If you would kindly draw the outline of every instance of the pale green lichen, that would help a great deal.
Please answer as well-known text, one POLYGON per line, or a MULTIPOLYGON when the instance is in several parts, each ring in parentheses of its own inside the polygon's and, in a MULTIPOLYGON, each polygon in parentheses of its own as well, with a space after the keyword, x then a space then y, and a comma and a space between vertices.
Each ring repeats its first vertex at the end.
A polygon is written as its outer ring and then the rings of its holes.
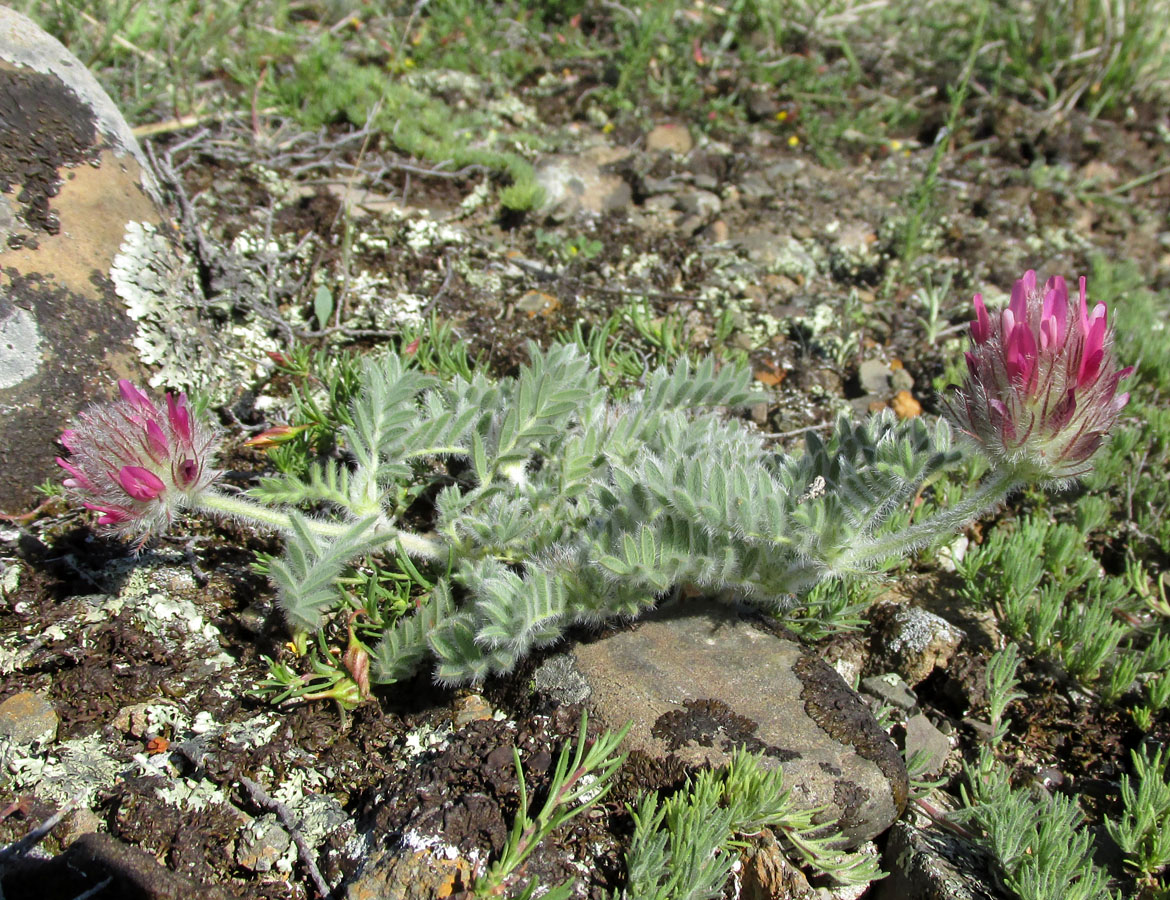
POLYGON ((15 595, 19 587, 22 570, 21 562, 14 560, 10 561, 6 560, 0 563, 0 598, 6 599, 15 595))
POLYGON ((224 402, 241 384, 251 380, 258 372, 257 360, 264 359, 266 351, 278 349, 274 339, 251 323, 235 323, 226 330, 210 318, 193 266, 153 224, 130 222, 125 227, 122 243, 108 274, 137 329, 132 342, 143 363, 153 370, 148 382, 155 387, 166 386, 197 388, 207 393, 213 402, 224 402))
POLYGON ((407 247, 417 253, 440 246, 467 244, 468 236, 464 230, 458 226, 433 220, 428 215, 410 219, 405 226, 403 240, 407 247))
POLYGON ((59 806, 77 798, 82 805, 90 805, 99 792, 109 789, 125 773, 126 765, 107 753, 101 734, 93 734, 59 744, 53 754, 19 757, 8 762, 8 768, 12 776, 9 788, 16 792, 33 790, 39 799, 59 806))
POLYGON ((460 203, 460 213, 464 216, 470 215, 488 203, 492 197, 492 190, 490 182, 485 179, 477 184, 460 203))

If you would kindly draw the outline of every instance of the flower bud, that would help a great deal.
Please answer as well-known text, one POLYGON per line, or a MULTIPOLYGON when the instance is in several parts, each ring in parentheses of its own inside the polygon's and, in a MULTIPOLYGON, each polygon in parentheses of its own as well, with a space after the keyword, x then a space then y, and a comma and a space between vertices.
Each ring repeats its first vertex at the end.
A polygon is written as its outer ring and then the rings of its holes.
POLYGON ((1085 277, 1079 279, 1079 308, 1071 310, 1065 279, 1054 275, 1039 289, 1035 272, 1030 270, 1015 283, 1008 306, 998 313, 989 313, 979 293, 974 298, 976 317, 970 328, 971 348, 966 354, 968 377, 965 383, 946 403, 948 417, 984 450, 993 463, 1019 469, 1021 477, 1057 483, 1084 474, 1128 399, 1128 393, 1117 393, 1120 380, 1132 374, 1132 367, 1118 370, 1112 355, 1112 336, 1103 302, 1088 310, 1085 277))
POLYGON ((179 510, 190 505, 195 496, 208 489, 220 473, 209 465, 219 437, 212 425, 194 416, 184 394, 166 394, 163 410, 145 393, 125 379, 118 384, 120 400, 88 407, 62 435, 61 442, 70 453, 70 459, 57 458, 57 462, 70 476, 63 481, 68 495, 99 515, 98 523, 107 532, 143 540, 167 528, 179 510))

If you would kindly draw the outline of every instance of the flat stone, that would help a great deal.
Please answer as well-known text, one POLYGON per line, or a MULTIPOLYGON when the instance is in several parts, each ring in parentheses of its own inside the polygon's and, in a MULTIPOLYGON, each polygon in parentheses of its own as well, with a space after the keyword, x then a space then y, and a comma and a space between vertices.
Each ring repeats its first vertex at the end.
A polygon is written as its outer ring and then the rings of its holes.
POLYGON ((718 195, 708 190, 695 189, 681 193, 677 200, 678 208, 689 214, 698 216, 702 218, 708 218, 718 214, 722 208, 722 201, 718 195))
POLYGON ((886 362, 876 359, 866 359, 859 365, 859 380, 861 388, 866 394, 883 395, 887 393, 890 387, 891 369, 886 362))
POLYGON ((257 873, 265 873, 271 871, 288 850, 291 844, 291 837, 273 814, 266 814, 251 822, 241 831, 237 841, 236 860, 241 867, 257 873))
POLYGON ((409 833, 405 836, 403 845, 382 850, 372 857, 354 879, 345 887, 344 900, 431 900, 470 890, 474 880, 476 866, 436 836, 420 840, 417 834, 409 833))
POLYGON ((932 777, 942 771, 951 750, 950 740, 923 713, 916 713, 907 719, 905 727, 905 757, 909 760, 915 753, 922 752, 930 763, 922 770, 927 777, 932 777))
POLYGON ((694 143, 688 129, 683 125, 672 123, 668 123, 655 126, 646 136, 645 146, 648 152, 668 152, 683 155, 687 154, 693 149, 694 143))
POLYGON ((917 698, 898 673, 888 673, 886 674, 866 677, 861 682, 861 690, 885 704, 904 711, 914 710, 918 702, 917 698))
POLYGON ((20 748, 49 745, 56 738, 59 720, 53 706, 40 694, 25 691, 15 694, 0 703, 0 738, 20 748))
POLYGON ((694 601, 665 608, 643 619, 634 628, 574 646, 569 652, 590 688, 589 707, 601 726, 614 729, 632 721, 626 747, 655 759, 673 758, 687 766, 723 766, 737 747, 764 754, 765 764, 782 766, 794 801, 804 807, 826 806, 822 819, 836 818, 850 845, 857 845, 883 832, 898 817, 906 801, 907 777, 901 755, 861 700, 829 665, 792 640, 780 636, 720 605, 694 601))
POLYGON ((730 240, 730 229, 727 223, 721 219, 716 219, 704 232, 705 238, 713 243, 722 243, 730 240))
POLYGON ((760 172, 748 172, 740 181, 738 187, 744 197, 753 200, 759 200, 769 198, 776 194, 776 190, 760 172))

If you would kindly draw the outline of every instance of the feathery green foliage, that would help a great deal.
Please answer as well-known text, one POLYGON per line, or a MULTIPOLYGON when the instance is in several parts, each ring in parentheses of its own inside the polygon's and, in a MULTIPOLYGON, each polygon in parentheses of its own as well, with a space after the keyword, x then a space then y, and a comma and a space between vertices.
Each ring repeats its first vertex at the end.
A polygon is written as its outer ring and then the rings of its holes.
POLYGON ((813 869, 827 874, 840 884, 864 884, 882 876, 873 857, 832 849, 841 838, 835 821, 813 824, 819 809, 800 809, 790 801, 790 791, 784 789, 782 768, 764 769, 760 757, 739 749, 724 770, 701 770, 682 790, 662 802, 656 793, 645 794, 631 813, 636 828, 627 853, 627 887, 614 894, 614 900, 712 900, 719 897, 738 857, 736 837, 770 828, 791 854, 813 869))
POLYGON ((890 533, 890 523, 922 485, 958 459, 946 425, 879 415, 856 425, 843 418, 827 440, 810 433, 804 454, 788 456, 771 451, 762 436, 721 412, 754 400, 747 371, 682 359, 645 375, 644 387, 619 403, 612 402, 592 361, 573 344, 530 350, 530 362, 513 377, 492 381, 481 374, 438 381, 410 367, 395 353, 362 364, 342 421, 339 450, 308 468, 265 479, 255 494, 265 500, 326 510, 331 520, 293 516, 286 555, 269 566, 284 612, 295 632, 315 630, 330 611, 360 606, 335 585, 349 560, 383 546, 431 560, 437 581, 415 610, 392 622, 372 611, 367 620, 388 622, 369 654, 373 682, 392 682, 408 677, 429 657, 441 682, 475 681, 512 669, 525 653, 558 639, 568 626, 641 613, 673 586, 687 584, 714 591, 729 589, 767 608, 780 609, 826 578, 871 570, 944 532, 978 510, 944 510, 936 520, 890 533), (402 521, 422 514, 413 500, 429 496, 428 534, 409 532, 402 521))
POLYGON ((1094 864, 1092 831, 1084 827, 1084 815, 1074 798, 1012 785, 1010 770, 996 759, 995 750, 1001 746, 1008 731, 1003 714, 1010 702, 1023 695, 1016 693, 1018 658, 1014 644, 989 659, 986 680, 994 731, 990 744, 982 747, 977 761, 964 766, 966 784, 962 792, 966 808, 957 815, 979 829, 1003 876, 1003 882, 1022 900, 1120 900, 1108 888, 1108 875, 1094 864))
POLYGON ((1157 884, 1159 875, 1170 865, 1170 772, 1165 747, 1159 747, 1151 756, 1147 747, 1142 747, 1140 751, 1131 752, 1135 778, 1122 774, 1121 790, 1124 812, 1121 821, 1106 820, 1106 826, 1126 858, 1126 864, 1137 871, 1148 884, 1157 884))

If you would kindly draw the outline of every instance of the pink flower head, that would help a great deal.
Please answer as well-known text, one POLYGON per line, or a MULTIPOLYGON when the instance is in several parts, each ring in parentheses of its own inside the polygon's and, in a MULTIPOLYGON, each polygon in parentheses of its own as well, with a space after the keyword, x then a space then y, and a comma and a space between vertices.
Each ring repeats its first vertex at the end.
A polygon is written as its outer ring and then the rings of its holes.
POLYGON ((1036 272, 1029 270, 1014 285, 1008 305, 997 315, 989 314, 980 295, 974 295, 976 317, 971 326, 971 349, 966 353, 968 377, 963 387, 947 401, 947 414, 955 424, 981 446, 994 463, 1019 468, 1023 476, 1058 482, 1086 473, 1090 459, 1109 433, 1129 395, 1117 392, 1120 380, 1132 374, 1132 367, 1119 370, 1111 354, 1112 339, 1103 302, 1088 310, 1085 277, 1079 279, 1079 309, 1071 310, 1065 279, 1055 275, 1038 288, 1036 272))
POLYGON ((166 528, 182 508, 189 506, 197 495, 209 488, 220 473, 209 466, 219 436, 214 427, 192 413, 185 394, 167 393, 161 407, 129 381, 119 381, 119 400, 89 407, 60 438, 71 458, 56 460, 69 475, 63 482, 68 495, 99 515, 98 522, 107 532, 144 540, 166 528))

